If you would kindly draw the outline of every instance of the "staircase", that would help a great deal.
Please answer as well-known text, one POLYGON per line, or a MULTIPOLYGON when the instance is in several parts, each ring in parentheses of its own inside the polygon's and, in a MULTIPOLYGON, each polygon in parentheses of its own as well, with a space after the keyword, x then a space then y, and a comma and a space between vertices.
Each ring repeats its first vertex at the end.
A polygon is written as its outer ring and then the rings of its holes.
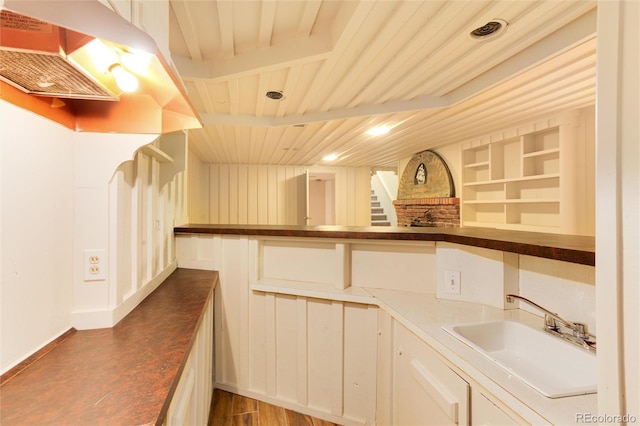
POLYGON ((387 216, 384 212, 384 210, 381 206, 381 203, 379 202, 374 190, 371 190, 371 226, 390 226, 390 222, 388 220, 387 216))

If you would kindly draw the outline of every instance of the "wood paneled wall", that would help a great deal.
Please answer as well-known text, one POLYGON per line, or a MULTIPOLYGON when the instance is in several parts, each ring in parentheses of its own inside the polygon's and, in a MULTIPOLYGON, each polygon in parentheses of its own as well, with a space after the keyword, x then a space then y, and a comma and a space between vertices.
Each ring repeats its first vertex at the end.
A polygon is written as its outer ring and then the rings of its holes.
POLYGON ((189 222, 194 223, 209 223, 209 166, 201 162, 196 155, 189 151, 187 159, 188 200, 189 208, 189 222))
MULTIPOLYGON (((196 223, 293 225, 297 223, 299 197, 298 192, 299 178, 309 166, 280 166, 217 164, 203 164, 194 155, 190 153, 189 165, 190 222, 196 223)), ((312 172, 335 173, 335 216, 337 225, 350 226, 368 226, 370 222, 370 168, 313 167, 312 172)))
POLYGON ((116 278, 113 282, 114 289, 111 293, 112 304, 127 311, 149 292, 143 289, 149 284, 153 287, 171 270, 175 260, 175 243, 173 237, 173 225, 186 222, 187 206, 187 198, 183 195, 186 189, 186 181, 184 172, 178 173, 171 181, 160 188, 160 162, 138 151, 133 160, 125 162, 118 169, 109 185, 109 194, 112 210, 110 214, 111 242, 114 247, 111 258, 116 260, 111 266, 111 272, 116 278))

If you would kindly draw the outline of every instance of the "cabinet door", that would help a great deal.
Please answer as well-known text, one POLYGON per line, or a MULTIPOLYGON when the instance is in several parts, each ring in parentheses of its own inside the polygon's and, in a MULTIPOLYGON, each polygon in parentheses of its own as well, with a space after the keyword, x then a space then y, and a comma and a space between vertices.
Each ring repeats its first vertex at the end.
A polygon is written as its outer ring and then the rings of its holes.
POLYGON ((484 395, 478 391, 474 390, 472 394, 471 409, 471 419, 473 424, 484 425, 521 425, 521 422, 517 421, 506 412, 497 406, 484 395))
POLYGON ((394 366, 393 389, 393 424, 404 425, 469 425, 469 385, 443 362, 439 358, 433 349, 419 339, 407 329, 398 323, 394 321, 394 366))

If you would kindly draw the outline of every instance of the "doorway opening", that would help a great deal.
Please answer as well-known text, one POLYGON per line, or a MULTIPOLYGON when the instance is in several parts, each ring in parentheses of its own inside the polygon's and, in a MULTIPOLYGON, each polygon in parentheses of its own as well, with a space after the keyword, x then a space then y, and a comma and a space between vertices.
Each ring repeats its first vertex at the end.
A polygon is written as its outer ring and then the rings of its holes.
POLYGON ((309 177, 309 225, 335 225, 336 216, 335 209, 335 173, 329 173, 309 172, 309 177))

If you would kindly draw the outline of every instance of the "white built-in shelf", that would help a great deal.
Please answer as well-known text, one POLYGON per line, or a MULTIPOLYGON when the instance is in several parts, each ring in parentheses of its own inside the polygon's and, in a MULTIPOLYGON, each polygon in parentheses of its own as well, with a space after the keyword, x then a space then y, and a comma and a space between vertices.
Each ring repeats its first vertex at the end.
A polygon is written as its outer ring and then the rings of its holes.
POLYGON ((463 204, 503 204, 505 203, 505 199, 498 199, 492 200, 488 199, 490 200, 467 200, 463 201, 463 204))
POLYGON ((529 204, 550 203, 558 203, 561 201, 558 199, 551 199, 537 198, 535 199, 508 199, 504 200, 505 203, 512 204, 529 204))
POLYGON ((521 182, 537 180, 556 179, 560 177, 560 173, 552 173, 554 174, 535 175, 513 178, 491 180, 472 182, 465 182, 462 186, 472 186, 493 185, 505 183, 516 182, 521 182))
POLYGON ((560 206, 561 202, 560 189, 561 176, 560 167, 560 128, 557 126, 523 134, 463 149, 462 154, 463 177, 462 182, 462 226, 480 226, 519 230, 560 231, 560 206))
POLYGON ((533 157, 542 156, 552 155, 559 154, 560 150, 559 148, 554 148, 552 149, 548 149, 539 151, 535 151, 527 153, 525 153, 521 156, 524 158, 529 158, 533 157))
POLYGON ((140 150, 143 153, 155 159, 161 163, 171 163, 174 161, 173 158, 160 149, 153 145, 146 145, 140 148, 140 150))
POLYGON ((489 162, 487 161, 481 161, 483 162, 478 162, 469 164, 465 164, 464 168, 476 168, 487 167, 489 166, 489 162))

